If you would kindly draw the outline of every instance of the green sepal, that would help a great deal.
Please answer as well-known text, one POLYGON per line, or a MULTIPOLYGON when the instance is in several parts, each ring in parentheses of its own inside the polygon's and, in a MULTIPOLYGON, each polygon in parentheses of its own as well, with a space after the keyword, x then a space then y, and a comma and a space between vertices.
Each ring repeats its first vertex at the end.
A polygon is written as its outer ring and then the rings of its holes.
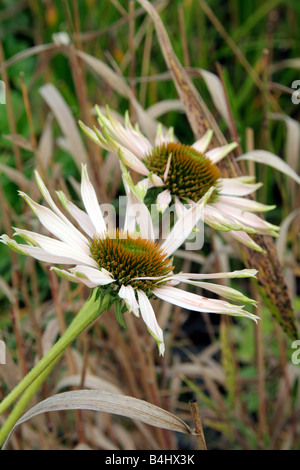
POLYGON ((123 318, 123 314, 127 311, 127 309, 126 305, 122 305, 122 301, 120 300, 119 300, 115 302, 115 312, 116 318, 121 327, 126 328, 126 325, 123 318))

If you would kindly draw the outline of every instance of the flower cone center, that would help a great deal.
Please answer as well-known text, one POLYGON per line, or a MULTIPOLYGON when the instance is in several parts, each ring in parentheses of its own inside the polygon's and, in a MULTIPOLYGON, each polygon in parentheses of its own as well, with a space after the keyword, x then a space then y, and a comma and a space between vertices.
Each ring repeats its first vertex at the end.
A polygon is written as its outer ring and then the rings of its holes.
POLYGON ((173 270, 170 260, 162 250, 159 245, 151 240, 138 238, 135 235, 120 231, 118 229, 108 234, 103 238, 95 236, 90 243, 90 248, 91 256, 95 259, 99 266, 99 268, 103 268, 110 272, 118 285, 132 285, 132 287, 147 291, 154 287, 157 281, 149 279, 144 280, 134 279, 140 277, 161 277, 168 276, 173 270))
MULTIPOLYGON (((143 162, 148 170, 159 176, 165 183, 166 188, 170 190, 171 194, 176 195, 182 199, 192 200, 198 202, 212 186, 218 186, 218 180, 220 177, 220 172, 216 165, 212 163, 208 157, 187 145, 176 143, 165 143, 154 148, 150 154, 146 156, 143 162), (171 156, 168 173, 165 174, 167 168, 170 154, 171 156)), ((211 202, 218 196, 216 194, 212 196, 211 202)))

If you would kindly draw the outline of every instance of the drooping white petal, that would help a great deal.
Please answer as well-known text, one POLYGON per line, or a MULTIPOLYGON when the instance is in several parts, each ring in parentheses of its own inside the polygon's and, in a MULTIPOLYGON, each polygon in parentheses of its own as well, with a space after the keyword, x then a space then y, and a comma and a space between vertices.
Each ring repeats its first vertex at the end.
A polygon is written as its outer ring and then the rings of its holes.
POLYGON ((219 195, 238 196, 246 196, 252 193, 262 187, 262 183, 251 184, 243 182, 238 178, 220 178, 219 181, 220 185, 219 190, 219 195))
POLYGON ((179 273, 172 276, 172 278, 180 280, 188 279, 195 280, 202 279, 200 280, 211 279, 221 279, 246 278, 251 277, 251 278, 255 277, 258 271, 254 269, 245 269, 241 270, 237 270, 230 272, 208 273, 179 273))
POLYGON ((108 274, 104 271, 98 268, 82 265, 78 265, 73 268, 70 269, 70 272, 76 276, 86 278, 96 286, 100 286, 109 284, 116 281, 114 280, 112 276, 108 274))
POLYGON ((155 313, 149 300, 146 294, 142 290, 137 290, 138 295, 138 299, 141 315, 143 319, 146 324, 149 331, 154 338, 157 342, 159 349, 160 356, 164 354, 165 348, 163 334, 162 330, 158 324, 155 313))
POLYGON ((165 252, 169 256, 187 239, 190 234, 192 230, 196 225, 199 220, 204 217, 204 212, 203 212, 205 204, 206 204, 215 188, 212 187, 197 204, 187 210, 180 219, 178 219, 174 226, 169 235, 163 243, 161 247, 165 252))
POLYGON ((264 251, 248 234, 243 231, 233 231, 229 234, 234 238, 240 243, 254 250, 259 252, 264 253, 264 251))
POLYGON ((139 316, 139 307, 135 294, 133 287, 130 285, 126 286, 122 285, 118 293, 119 297, 123 299, 124 300, 129 311, 134 313, 138 318, 139 316))
POLYGON ((207 149, 213 135, 213 131, 209 129, 203 136, 192 145, 192 147, 196 150, 201 153, 205 153, 207 149))
POLYGON ((157 208, 158 212, 164 213, 167 208, 169 205, 172 199, 171 193, 169 189, 167 189, 163 191, 157 196, 156 203, 157 208))
POLYGON ((106 231, 106 226, 97 198, 94 188, 89 179, 87 171, 86 165, 82 165, 81 195, 83 203, 92 223, 96 229, 98 235, 103 236, 106 231))
POLYGON ((244 225, 243 226, 243 231, 245 226, 253 229, 262 233, 269 234, 275 236, 277 234, 273 231, 279 230, 279 227, 269 223, 260 217, 253 213, 243 211, 235 207, 226 205, 221 202, 217 202, 213 204, 221 213, 226 214, 233 219, 244 225))
POLYGON ((250 304, 256 305, 256 301, 247 297, 237 290, 232 288, 228 286, 218 284, 199 281, 193 281, 189 279, 185 279, 181 281, 190 284, 196 286, 214 293, 220 296, 228 299, 235 302, 250 304))
POLYGON ((90 281, 86 278, 77 276, 76 275, 71 273, 67 270, 63 270, 56 267, 51 267, 51 271, 52 270, 59 276, 72 282, 74 282, 84 284, 88 287, 91 288, 97 287, 99 285, 90 281))
POLYGON ((231 218, 226 214, 224 214, 219 211, 211 204, 207 204, 204 209, 204 220, 208 225, 217 230, 223 231, 240 230, 244 229, 241 224, 231 218))
POLYGON ((221 147, 218 147, 211 150, 206 153, 206 156, 210 159, 212 163, 216 163, 218 162, 231 152, 232 150, 236 148, 238 144, 236 142, 232 142, 234 143, 227 144, 221 147))
POLYGON ((235 316, 246 316, 256 321, 256 316, 246 311, 241 307, 233 305, 225 301, 217 299, 212 299, 203 297, 190 292, 184 291, 172 286, 161 286, 163 287, 154 288, 153 291, 154 295, 163 300, 183 308, 194 311, 201 312, 210 313, 227 314, 235 316))

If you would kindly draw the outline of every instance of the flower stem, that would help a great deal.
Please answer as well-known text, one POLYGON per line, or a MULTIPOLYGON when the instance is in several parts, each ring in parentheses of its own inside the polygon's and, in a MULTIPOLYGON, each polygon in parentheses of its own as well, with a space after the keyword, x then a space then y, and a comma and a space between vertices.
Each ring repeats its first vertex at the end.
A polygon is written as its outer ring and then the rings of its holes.
POLYGON ((7 419, 4 423, 0 430, 0 447, 3 444, 2 450, 5 446, 5 443, 9 437, 10 433, 13 431, 14 427, 17 422, 21 417, 28 404, 31 400, 40 387, 47 377, 55 365, 60 359, 62 356, 64 351, 57 356, 55 360, 39 374, 38 378, 33 381, 26 389, 21 397, 9 415, 7 419))
POLYGON ((12 428, 35 393, 59 360, 68 346, 101 314, 106 310, 109 304, 109 294, 96 300, 96 288, 90 298, 84 305, 74 319, 65 332, 61 337, 41 360, 37 364, 21 381, 0 404, 0 415, 22 394, 24 394, 15 407, 2 427, 0 431, 0 445, 2 444, 8 433, 12 428))

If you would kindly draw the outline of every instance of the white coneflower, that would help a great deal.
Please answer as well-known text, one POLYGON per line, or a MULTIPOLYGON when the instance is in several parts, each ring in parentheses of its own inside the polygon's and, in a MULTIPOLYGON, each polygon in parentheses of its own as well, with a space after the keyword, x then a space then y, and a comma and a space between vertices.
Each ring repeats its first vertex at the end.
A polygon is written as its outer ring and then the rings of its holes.
POLYGON ((203 215, 204 222, 217 230, 228 231, 240 242, 258 251, 262 251, 247 233, 256 233, 277 236, 278 227, 264 220, 254 213, 267 211, 276 207, 265 205, 245 197, 261 187, 261 183, 253 184, 253 178, 248 176, 235 178, 222 178, 216 164, 238 145, 233 143, 207 151, 213 132, 209 131, 199 140, 190 146, 176 142, 171 128, 164 136, 160 125, 153 145, 141 132, 138 127, 132 127, 126 112, 124 126, 111 115, 107 108, 107 117, 96 107, 101 131, 97 128, 93 131, 82 123, 79 124, 89 137, 106 149, 118 153, 124 164, 144 176, 148 188, 155 187, 161 189, 156 200, 158 210, 163 212, 173 200, 178 214, 186 209, 185 205, 195 205, 211 187, 215 186, 216 190, 204 210, 203 215))
POLYGON ((18 243, 4 234, 0 237, 1 241, 17 252, 54 265, 70 265, 64 269, 55 266, 51 268, 58 274, 72 281, 82 283, 91 288, 100 288, 102 293, 109 293, 112 297, 112 302, 119 305, 123 302, 126 308, 137 316, 141 315, 151 333, 158 343, 160 355, 164 353, 163 333, 157 322, 150 300, 153 296, 193 311, 243 316, 256 320, 256 316, 244 310, 242 306, 218 299, 208 298, 178 289, 175 285, 182 282, 201 287, 234 301, 254 303, 253 301, 232 288, 202 282, 206 279, 256 276, 256 270, 246 270, 215 274, 173 274, 172 254, 185 240, 199 219, 204 206, 214 189, 209 190, 200 201, 184 213, 174 226, 166 240, 160 245, 154 240, 154 232, 150 214, 145 204, 141 201, 124 175, 124 181, 127 194, 127 201, 125 221, 123 229, 117 228, 108 230, 92 184, 89 179, 86 166, 82 166, 81 195, 85 211, 79 208, 66 198, 62 192, 57 192, 64 206, 82 230, 77 229, 56 205, 38 173, 35 172, 37 182, 43 196, 49 207, 43 206, 35 202, 26 194, 20 193, 39 219, 41 223, 50 233, 51 237, 15 227, 15 235, 21 236, 28 244, 18 243))

